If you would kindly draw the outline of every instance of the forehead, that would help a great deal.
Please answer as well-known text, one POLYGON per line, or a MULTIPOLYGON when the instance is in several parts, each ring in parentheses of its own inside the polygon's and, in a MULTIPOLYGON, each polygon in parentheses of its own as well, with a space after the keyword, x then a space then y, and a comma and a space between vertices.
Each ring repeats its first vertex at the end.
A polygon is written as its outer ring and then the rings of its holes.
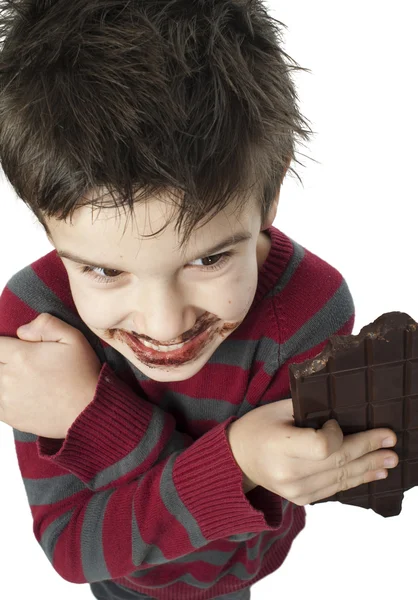
MULTIPOLYGON (((45 217, 46 225, 56 233, 94 234, 97 230, 122 234, 129 228, 146 237, 154 234, 163 228, 173 233, 179 213, 178 207, 171 202, 157 199, 151 199, 146 201, 136 202, 131 213, 127 207, 95 207, 91 205, 82 206, 75 210, 71 220, 69 218, 64 221, 45 217)), ((220 225, 226 221, 231 223, 237 219, 241 219, 253 212, 251 208, 255 208, 254 198, 242 204, 232 201, 208 222, 208 228, 220 225)), ((206 229, 206 225, 201 227, 203 220, 198 225, 200 233, 206 229)))

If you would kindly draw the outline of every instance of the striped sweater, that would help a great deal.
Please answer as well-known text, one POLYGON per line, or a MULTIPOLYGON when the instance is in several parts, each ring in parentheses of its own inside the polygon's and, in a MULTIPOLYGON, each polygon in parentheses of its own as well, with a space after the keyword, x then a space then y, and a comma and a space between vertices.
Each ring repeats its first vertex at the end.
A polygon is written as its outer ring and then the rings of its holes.
POLYGON ((258 285, 252 306, 242 324, 219 346, 204 367, 191 379, 178 382, 156 382, 144 375, 124 357, 90 331, 82 321, 73 302, 66 271, 55 249, 10 278, 0 297, 0 336, 16 337, 16 328, 46 311, 82 331, 99 357, 102 367, 94 398, 72 425, 64 440, 53 440, 13 430, 18 462, 33 520, 33 533, 57 573, 71 583, 112 582, 114 589, 134 590, 161 600, 205 600, 249 586, 278 569, 288 554, 292 543, 305 524, 305 509, 259 486, 244 495, 241 472, 231 452, 225 430, 230 423, 258 406, 290 397, 288 366, 319 354, 332 334, 351 334, 354 322, 354 303, 346 283, 339 272, 273 226, 266 230, 272 240, 271 251, 259 271, 258 285))

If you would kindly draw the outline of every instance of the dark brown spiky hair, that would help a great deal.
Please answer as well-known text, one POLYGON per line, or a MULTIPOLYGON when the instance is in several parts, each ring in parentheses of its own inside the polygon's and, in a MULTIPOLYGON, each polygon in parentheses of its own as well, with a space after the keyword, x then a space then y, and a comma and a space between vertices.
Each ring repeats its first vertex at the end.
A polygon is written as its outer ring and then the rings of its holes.
POLYGON ((202 219, 204 225, 233 200, 242 208, 251 198, 259 203, 263 222, 278 192, 290 161, 295 159, 296 136, 307 141, 312 131, 298 109, 298 98, 290 71, 303 69, 281 49, 281 23, 272 17, 260 0, 0 0, 0 160, 4 172, 18 196, 26 203, 49 234, 44 217, 67 221, 79 206, 129 208, 132 216, 134 203, 164 196, 177 211, 176 231, 182 231, 182 246, 202 219))

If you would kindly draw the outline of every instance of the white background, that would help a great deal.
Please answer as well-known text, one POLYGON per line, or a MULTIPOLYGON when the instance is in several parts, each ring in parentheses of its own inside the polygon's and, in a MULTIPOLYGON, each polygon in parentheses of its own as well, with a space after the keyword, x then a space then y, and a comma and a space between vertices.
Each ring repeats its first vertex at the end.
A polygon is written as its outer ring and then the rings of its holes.
MULTIPOLYGON (((274 16, 287 25, 284 48, 300 65, 312 71, 295 75, 302 113, 310 120, 316 135, 307 149, 300 145, 298 150, 319 162, 302 157, 305 168, 293 163, 304 183, 303 188, 294 176, 284 179, 276 227, 337 268, 347 280, 356 304, 355 333, 386 311, 404 311, 418 321, 416 265, 416 171, 418 126, 416 116, 418 101, 416 67, 418 49, 415 1, 400 0, 396 3, 382 0, 335 2, 328 0, 271 0, 266 5, 274 16)), ((372 511, 331 502, 307 507, 307 526, 296 539, 282 567, 252 588, 252 600, 274 600, 280 598, 348 599, 355 595, 361 598, 374 597, 386 600, 396 597, 411 598, 416 596, 416 545, 418 488, 405 493, 402 512, 399 516, 385 519, 372 511)), ((0 447, 3 467, 0 500, 0 597, 5 599, 60 600, 92 599, 88 584, 76 585, 65 581, 55 572, 33 536, 31 515, 17 463, 11 428, 0 422, 0 447)), ((14 273, 52 249, 41 228, 20 200, 16 199, 10 185, 3 178, 0 208, 1 290, 14 273)))

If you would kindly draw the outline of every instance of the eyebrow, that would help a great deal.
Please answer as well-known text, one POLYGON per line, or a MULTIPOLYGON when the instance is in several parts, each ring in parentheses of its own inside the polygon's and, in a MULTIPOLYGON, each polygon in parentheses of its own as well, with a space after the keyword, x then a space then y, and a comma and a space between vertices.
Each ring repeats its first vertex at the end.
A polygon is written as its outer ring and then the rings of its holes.
MULTIPOLYGON (((215 254, 228 247, 237 245, 252 238, 251 232, 244 231, 246 232, 238 232, 229 236, 216 244, 216 245, 208 249, 194 258, 190 258, 191 262, 200 258, 204 258, 215 254)), ((57 250, 58 256, 65 258, 77 263, 93 267, 111 270, 120 270, 117 266, 111 265, 106 266, 85 258, 80 257, 70 252, 63 250, 57 250)))

